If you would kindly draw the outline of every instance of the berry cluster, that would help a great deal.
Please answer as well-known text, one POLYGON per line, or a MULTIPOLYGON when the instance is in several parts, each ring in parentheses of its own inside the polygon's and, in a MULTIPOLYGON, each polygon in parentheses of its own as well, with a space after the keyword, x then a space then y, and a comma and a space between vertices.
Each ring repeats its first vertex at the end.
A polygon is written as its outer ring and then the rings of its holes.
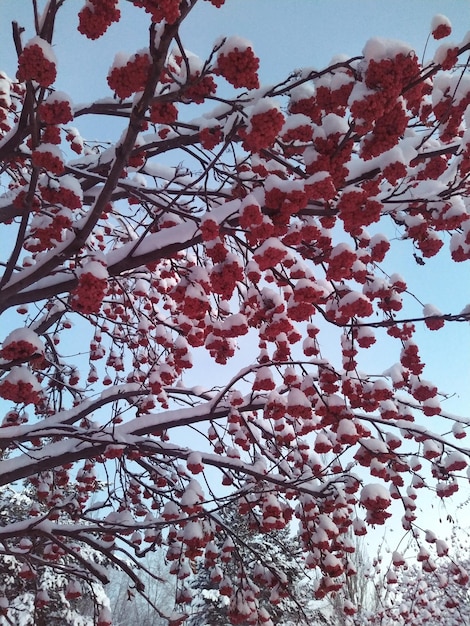
POLYGON ((100 310, 102 301, 107 291, 107 270, 102 264, 96 261, 90 261, 82 270, 79 275, 78 285, 71 293, 71 305, 74 310, 84 313, 96 313, 100 310))
POLYGON ((42 391, 41 386, 29 369, 23 366, 17 366, 12 368, 8 374, 0 383, 0 395, 3 399, 10 400, 16 403, 31 404, 37 404, 41 401, 42 391))
POLYGON ((52 125, 48 125, 42 130, 41 135, 41 143, 47 143, 55 145, 59 145, 61 142, 61 130, 60 126, 52 125))
POLYGON ((434 39, 438 40, 446 37, 450 35, 452 31, 451 23, 446 16, 438 15, 433 18, 431 25, 431 33, 434 39))
POLYGON ((146 53, 137 53, 130 58, 125 65, 115 65, 108 75, 107 80, 109 86, 120 99, 124 99, 144 89, 147 80, 150 67, 150 56, 146 53))
POLYGON ((44 187, 40 186, 41 194, 44 201, 53 205, 58 204, 70 209, 76 209, 81 208, 82 202, 81 193, 79 196, 74 190, 64 186, 52 187, 48 186, 44 187))
POLYGON ((154 23, 159 23, 165 20, 168 24, 172 24, 176 22, 180 16, 180 0, 131 0, 135 6, 144 8, 146 12, 150 14, 151 18, 154 23))
POLYGON ((39 225, 36 225, 34 221, 31 224, 29 236, 25 241, 24 248, 30 252, 38 252, 53 248, 59 242, 63 241, 65 231, 69 229, 72 224, 71 214, 69 210, 63 208, 59 210, 55 209, 52 216, 48 216, 42 217, 39 221, 39 225))
POLYGON ((44 123, 53 125, 65 124, 73 120, 73 115, 71 101, 66 95, 55 91, 50 97, 39 106, 39 116, 44 123))
POLYGON ((292 188, 286 191, 279 188, 267 181, 266 186, 265 201, 266 209, 274 224, 279 225, 285 225, 289 223, 291 216, 304 209, 307 203, 307 196, 299 184, 296 188, 292 188))
POLYGON ((271 107, 261 113, 256 113, 250 117, 248 127, 239 129, 240 135, 243 140, 243 148, 249 152, 257 153, 264 149, 270 148, 274 143, 284 123, 284 115, 275 107, 271 107))
POLYGON ((223 138, 223 133, 221 128, 217 126, 218 127, 206 127, 199 131, 199 136, 201 144, 206 150, 211 150, 217 145, 222 142, 223 138))
POLYGON ((187 83, 183 88, 184 94, 183 100, 187 103, 192 102, 198 104, 202 104, 206 98, 216 93, 216 85, 212 76, 206 74, 201 76, 200 72, 196 72, 195 74, 190 76, 187 83))
POLYGON ((36 36, 28 42, 18 58, 18 66, 17 77, 20 82, 31 80, 35 81, 42 87, 48 87, 55 82, 57 73, 55 56, 50 45, 44 40, 36 36))
POLYGON ((64 163, 61 152, 56 145, 44 143, 32 152, 32 161, 35 167, 43 168, 47 171, 53 174, 60 175, 63 173, 64 167, 64 163))
POLYGON ((368 193, 364 190, 355 190, 343 193, 337 204, 337 208, 339 212, 339 216, 343 222, 345 230, 351 234, 356 235, 360 233, 362 227, 379 221, 383 206, 380 202, 368 198, 368 193))
POLYGON ((243 87, 250 89, 255 89, 259 87, 258 71, 259 65, 259 58, 255 56, 254 52, 250 46, 245 47, 237 46, 227 52, 224 52, 224 46, 218 55, 216 67, 214 71, 225 78, 231 84, 236 88, 243 87))
POLYGON ((150 118, 151 122, 155 124, 172 124, 177 120, 178 116, 178 111, 176 105, 171 102, 157 102, 151 105, 150 118))
POLYGON ((114 22, 118 22, 120 18, 120 10, 117 8, 118 0, 88 0, 86 4, 79 13, 79 22, 78 31, 88 38, 93 40, 97 39, 104 34, 110 25, 114 22))
POLYGON ((7 336, 0 351, 0 357, 8 361, 18 360, 29 361, 33 356, 36 363, 37 358, 44 354, 44 348, 38 336, 30 329, 25 328, 14 331, 7 336))

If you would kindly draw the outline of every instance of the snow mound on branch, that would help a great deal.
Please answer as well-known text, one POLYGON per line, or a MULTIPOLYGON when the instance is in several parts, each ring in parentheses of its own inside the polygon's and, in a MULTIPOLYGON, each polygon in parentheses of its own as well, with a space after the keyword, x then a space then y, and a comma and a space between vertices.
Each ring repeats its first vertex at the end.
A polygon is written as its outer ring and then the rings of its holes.
POLYGON ((368 40, 363 50, 363 54, 367 62, 373 60, 378 61, 393 58, 400 54, 406 55, 414 53, 412 47, 408 44, 402 41, 376 37, 375 37, 368 40))

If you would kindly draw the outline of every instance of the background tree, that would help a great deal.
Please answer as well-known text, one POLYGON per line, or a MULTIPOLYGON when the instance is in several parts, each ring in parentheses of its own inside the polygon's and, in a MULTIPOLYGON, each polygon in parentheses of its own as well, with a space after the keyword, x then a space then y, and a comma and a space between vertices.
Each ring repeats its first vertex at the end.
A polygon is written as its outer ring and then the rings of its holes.
MULTIPOLYGON (((179 584, 176 601, 190 604, 189 572, 220 531, 217 511, 229 496, 257 519, 259 532, 281 531, 295 517, 306 566, 317 573, 316 599, 338 590, 350 565, 350 529, 360 536, 389 518, 393 500, 403 509, 402 526, 420 543, 423 537, 415 521, 419 488, 427 487, 441 499, 455 494, 470 454, 462 441, 469 421, 444 412, 438 385, 427 379, 415 333, 418 325, 437 332, 443 325, 470 320, 469 308, 443 313, 408 292, 406 279, 393 271, 393 248, 422 268, 422 281, 433 279, 427 260, 449 250, 453 261, 464 264, 470 256, 468 115, 470 90, 464 65, 470 43, 442 44, 429 64, 422 66, 412 48, 400 42, 370 39, 360 57, 337 59, 323 71, 299 70, 269 87, 259 87, 258 60, 250 43, 239 37, 221 38, 204 60, 185 48, 181 28, 198 0, 134 0, 128 5, 149 15, 144 49, 111 60, 107 76, 96 76, 97 100, 80 106, 59 89, 54 43, 56 17, 68 2, 51 0, 43 9, 33 0, 34 33, 13 23, 13 39, 19 60, 15 78, 1 74, 0 120, 2 177, 0 310, 5 334, 0 351, 0 393, 6 413, 1 432, 0 484, 27 484, 41 506, 39 513, 0 527, 0 549, 15 556, 36 580, 43 566, 51 565, 42 547, 47 543, 58 556, 54 566, 73 578, 107 582, 108 573, 87 555, 93 549, 126 572, 138 592, 147 593, 138 572, 140 555, 163 545, 179 584), (236 371, 229 369, 220 388, 206 388, 214 370, 236 361, 237 344, 247 361, 236 371), (79 130, 90 115, 105 135, 102 143, 86 141, 79 130), (30 540, 27 549, 16 549, 24 536, 30 540)), ((117 0, 89 0, 77 15, 79 32, 94 42, 121 16, 117 0)), ((431 26, 437 40, 451 34, 449 21, 439 15, 431 26)), ((253 601, 243 619, 252 625, 264 620, 253 601)), ((243 593, 243 578, 234 577, 229 601, 243 593)), ((102 626, 112 622, 106 610, 96 620, 102 626)), ((182 610, 169 617, 174 625, 185 618, 182 610)), ((224 2, 211 0, 215 12, 224 2)))
POLYGON ((145 586, 147 598, 145 598, 135 591, 135 586, 129 580, 128 576, 121 570, 115 569, 111 570, 111 582, 105 587, 110 600, 110 604, 113 608, 112 613, 114 626, 125 626, 129 624, 139 624, 139 626, 167 626, 168 620, 161 616, 161 612, 170 615, 174 607, 175 596, 176 578, 170 574, 169 567, 164 558, 164 553, 162 549, 150 553, 140 561, 142 572, 140 576, 141 580, 145 586))
MULTIPOLYGON (((29 537, 25 535, 17 542, 3 542, 0 558, 0 624, 42 626, 92 626, 95 622, 101 606, 107 611, 110 603, 104 589, 99 583, 80 580, 71 576, 72 570, 67 567, 67 561, 55 566, 58 559, 53 542, 46 541, 41 545, 32 546, 29 537), (35 569, 34 552, 40 552, 50 565, 41 565, 35 569), (26 560, 17 557, 28 552, 30 558, 26 560)), ((17 522, 21 522, 30 515, 38 515, 37 502, 29 496, 27 492, 20 493, 4 486, 0 491, 0 526, 13 525, 17 522)), ((84 557, 99 564, 104 564, 101 553, 89 550, 87 555, 83 549, 84 557)))
POLYGON ((319 610, 312 609, 312 581, 306 578, 300 547, 291 535, 288 527, 261 533, 259 528, 260 520, 251 512, 243 516, 235 505, 229 505, 219 510, 219 524, 230 533, 228 537, 215 538, 206 551, 206 558, 198 564, 196 575, 191 582, 191 589, 194 590, 188 626, 225 626, 231 623, 244 623, 245 616, 239 606, 246 606, 249 614, 249 601, 257 603, 257 612, 265 616, 265 623, 284 625, 293 624, 301 625, 326 623, 319 610), (231 596, 232 580, 244 580, 243 597, 231 596), (216 558, 220 554, 221 565, 216 564, 216 558))

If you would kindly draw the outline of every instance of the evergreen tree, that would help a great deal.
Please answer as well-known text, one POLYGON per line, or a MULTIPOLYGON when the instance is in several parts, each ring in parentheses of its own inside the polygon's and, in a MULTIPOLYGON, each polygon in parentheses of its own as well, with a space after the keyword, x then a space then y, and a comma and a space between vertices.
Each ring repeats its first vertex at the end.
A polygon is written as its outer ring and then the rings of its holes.
POLYGON ((307 606, 312 595, 312 583, 303 570, 300 548, 287 526, 263 532, 259 519, 253 513, 243 514, 233 504, 220 509, 218 528, 219 532, 206 550, 204 559, 198 565, 197 572, 191 585, 192 589, 199 591, 194 596, 189 626, 225 626, 231 623, 253 623, 246 617, 253 613, 247 607, 253 602, 258 608, 257 613, 261 618, 266 617, 265 624, 276 624, 286 626, 292 624, 299 626, 312 623, 312 610, 307 606), (232 586, 232 581, 241 579, 245 582, 232 598, 228 599, 232 586), (220 554, 223 567, 212 564, 214 554, 220 554))
MULTIPOLYGON (((42 506, 33 500, 31 489, 26 489, 21 493, 5 487, 0 489, 0 528, 10 524, 18 523, 19 542, 16 546, 11 541, 3 541, 0 556, 0 626, 90 626, 98 622, 105 626, 109 605, 108 599, 103 587, 98 581, 90 582, 70 577, 68 560, 53 548, 45 533, 42 540, 37 540, 33 543, 22 531, 21 520, 29 514, 37 516, 38 525, 42 522, 41 513, 42 506)), ((103 556, 85 546, 80 546, 82 557, 101 566, 104 562, 103 556)))

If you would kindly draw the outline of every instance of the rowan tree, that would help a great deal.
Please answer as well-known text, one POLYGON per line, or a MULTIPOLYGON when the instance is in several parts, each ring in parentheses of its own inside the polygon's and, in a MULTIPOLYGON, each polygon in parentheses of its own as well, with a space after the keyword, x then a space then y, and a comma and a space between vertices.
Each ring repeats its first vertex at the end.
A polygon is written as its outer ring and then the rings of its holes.
MULTIPOLYGON (((431 281, 428 259, 435 257, 461 264, 470 259, 468 103, 470 86, 464 63, 470 43, 441 43, 432 61, 423 65, 411 47, 400 42, 372 38, 356 58, 339 57, 323 70, 298 70, 267 87, 259 85, 259 60, 251 43, 233 34, 219 39, 206 59, 186 49, 181 30, 198 0, 131 0, 132 9, 147 12, 146 47, 125 55, 118 50, 106 76, 93 76, 97 91, 95 101, 80 105, 60 89, 54 45, 55 23, 66 0, 50 0, 41 12, 33 0, 34 33, 12 24, 18 63, 16 75, 0 74, 1 248, 0 306, 2 327, 0 395, 4 409, 0 482, 20 488, 24 480, 37 502, 23 519, 0 528, 0 550, 29 566, 33 578, 44 564, 73 578, 106 582, 107 571, 83 555, 93 548, 127 573, 137 591, 146 594, 138 572, 140 556, 162 545, 179 581, 175 600, 182 606, 191 601, 187 578, 195 560, 210 559, 217 568, 221 553, 210 553, 214 536, 223 532, 216 511, 229 501, 254 519, 260 532, 280 530, 293 521, 307 566, 317 577, 315 596, 320 599, 341 587, 344 573, 352 574, 350 531, 362 535, 389 518, 393 500, 404 510, 400 524, 420 542, 423 536, 415 521, 421 487, 442 499, 454 495, 467 467, 469 453, 464 440, 469 420, 445 413, 438 382, 429 381, 415 333, 424 326, 433 332, 470 319, 470 310, 441 312, 407 289, 407 278, 393 271, 393 255, 407 255, 423 281, 431 281), (90 117, 105 136, 92 142, 80 131, 90 117), (219 369, 227 374, 223 385, 211 389, 211 379, 219 369), (388 360, 388 368, 370 369, 375 353, 388 360), (230 366, 246 354, 243 368, 230 366)), ((78 14, 78 29, 85 39, 98 40, 121 16, 117 0, 88 0, 78 14)), ((243 617, 247 624, 270 624, 254 592, 243 617)), ((242 597, 251 580, 234 578, 228 597, 233 604, 242 597)), ((448 37, 449 21, 439 15, 431 25, 434 38, 448 37)), ((96 621, 101 626, 112 623, 105 606, 96 621)), ((170 615, 171 624, 183 623, 185 609, 170 615)), ((223 10, 224 0, 210 0, 212 11, 223 10)), ((344 609, 351 616, 357 610, 351 602, 344 609)))

